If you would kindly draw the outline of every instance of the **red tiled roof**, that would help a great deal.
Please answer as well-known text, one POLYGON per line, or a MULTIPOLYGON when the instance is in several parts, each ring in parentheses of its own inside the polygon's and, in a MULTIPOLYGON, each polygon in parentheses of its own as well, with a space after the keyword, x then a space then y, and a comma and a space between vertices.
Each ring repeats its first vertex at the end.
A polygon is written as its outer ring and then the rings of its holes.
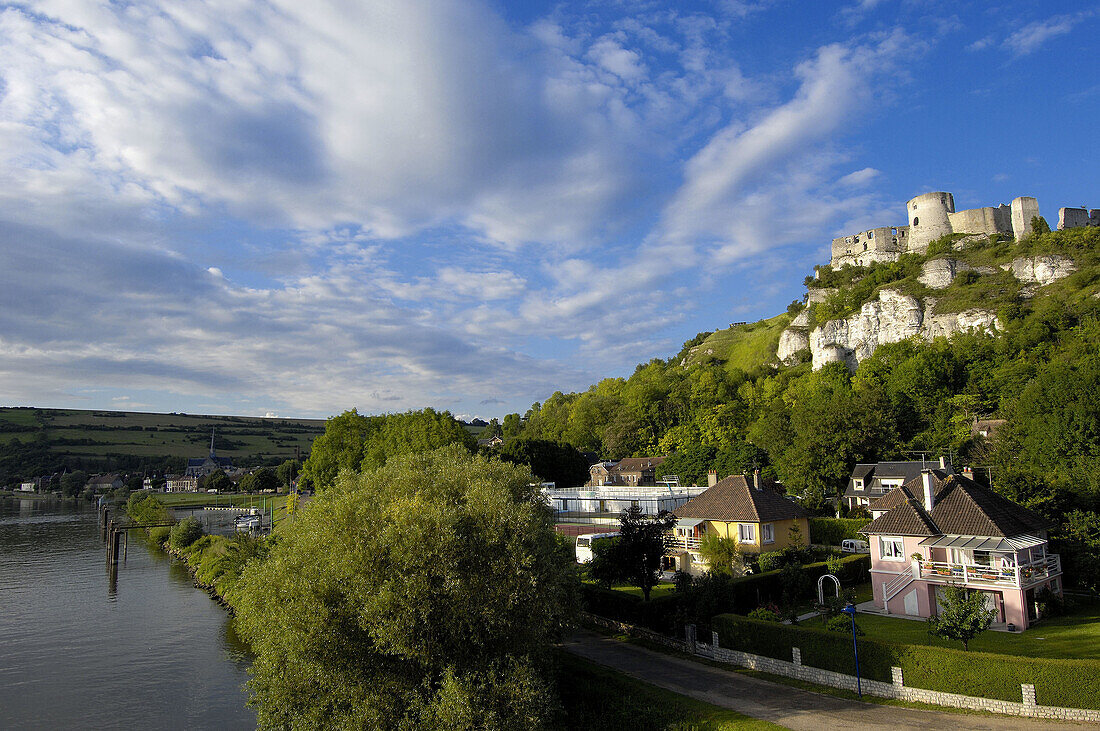
POLYGON ((612 470, 619 472, 639 472, 649 468, 656 468, 668 458, 662 455, 657 457, 623 458, 612 470))
POLYGON ((762 482, 760 490, 754 489, 744 475, 734 475, 720 481, 687 503, 673 511, 678 518, 695 518, 733 522, 765 522, 807 517, 801 506, 785 497, 773 483, 762 482))

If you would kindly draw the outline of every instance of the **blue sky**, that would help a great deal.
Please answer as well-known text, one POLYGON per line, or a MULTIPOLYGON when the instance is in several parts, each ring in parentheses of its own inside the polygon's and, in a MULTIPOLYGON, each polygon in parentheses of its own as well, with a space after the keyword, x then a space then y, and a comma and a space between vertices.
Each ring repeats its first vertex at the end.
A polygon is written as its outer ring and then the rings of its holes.
POLYGON ((826 2, 587 2, 237 0, 171 3, 48 0, 7 4, 0 12, 0 404, 321 417, 355 406, 369 414, 430 406, 466 416, 503 416, 559 390, 578 390, 654 357, 668 357, 697 332, 777 314, 802 294, 801 279, 828 257, 828 240, 843 233, 904 222, 904 201, 931 189, 951 191, 960 210, 1035 195, 1050 222, 1060 206, 1098 206, 1096 120, 1100 117, 1099 14, 1092 3, 891 1, 826 2))

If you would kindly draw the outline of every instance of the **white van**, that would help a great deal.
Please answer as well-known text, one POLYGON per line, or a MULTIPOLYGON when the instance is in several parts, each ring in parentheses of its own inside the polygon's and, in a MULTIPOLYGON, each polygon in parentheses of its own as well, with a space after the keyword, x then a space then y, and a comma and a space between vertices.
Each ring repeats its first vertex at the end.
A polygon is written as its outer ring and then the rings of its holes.
POLYGON ((589 563, 594 557, 593 549, 596 541, 602 539, 610 539, 619 537, 618 532, 610 532, 606 533, 598 533, 579 535, 576 542, 575 552, 577 562, 582 563, 589 563))
POLYGON ((870 553, 868 542, 862 540, 852 539, 843 539, 841 546, 841 551, 847 553, 870 553))

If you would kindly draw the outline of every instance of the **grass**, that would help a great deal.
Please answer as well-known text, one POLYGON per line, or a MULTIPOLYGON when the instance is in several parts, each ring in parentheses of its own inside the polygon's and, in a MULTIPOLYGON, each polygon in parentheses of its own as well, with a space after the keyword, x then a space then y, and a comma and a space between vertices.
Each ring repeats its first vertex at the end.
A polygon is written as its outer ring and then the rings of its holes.
MULTIPOLYGON (((996 631, 986 631, 970 642, 970 650, 1007 655, 1050 658, 1093 659, 1100 656, 1100 603, 1081 606, 1061 617, 1045 619, 1024 632, 1011 633, 996 631)), ((868 638, 910 644, 962 649, 962 644, 928 636, 926 622, 861 613, 856 620, 868 638)), ((803 626, 819 627, 820 619, 804 621, 803 626)))
POLYGON ((670 731, 684 729, 714 730, 733 729, 778 729, 782 727, 681 695, 630 677, 622 673, 587 661, 562 651, 559 655, 558 684, 565 717, 559 728, 580 731, 629 728, 633 731, 670 731))
POLYGON ((791 318, 785 313, 772 318, 749 324, 733 326, 727 329, 714 332, 701 343, 695 353, 689 356, 686 365, 692 365, 716 360, 725 361, 727 368, 737 368, 748 371, 774 359, 780 336, 789 323, 791 318))
MULTIPOLYGON (((662 583, 652 587, 649 599, 653 599, 671 594, 675 592, 675 585, 671 583, 662 583)), ((644 599, 644 594, 640 588, 631 586, 614 586, 614 590, 633 595, 644 599)))

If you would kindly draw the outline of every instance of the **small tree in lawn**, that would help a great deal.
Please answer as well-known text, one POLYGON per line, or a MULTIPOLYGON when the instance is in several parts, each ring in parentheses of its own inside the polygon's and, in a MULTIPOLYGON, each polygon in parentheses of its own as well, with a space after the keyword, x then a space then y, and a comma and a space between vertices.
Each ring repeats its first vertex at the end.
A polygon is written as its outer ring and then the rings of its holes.
POLYGON ((620 538, 612 544, 611 552, 624 580, 642 590, 645 600, 649 600, 651 589, 658 582, 661 560, 665 552, 666 533, 676 524, 676 516, 665 510, 654 516, 645 514, 635 505, 620 513, 620 538))
POLYGON ((939 601, 940 608, 939 615, 928 618, 929 634, 945 639, 961 641, 967 651, 969 641, 988 628, 996 614, 994 610, 986 608, 984 593, 977 591, 971 591, 961 586, 952 585, 945 587, 939 601))

